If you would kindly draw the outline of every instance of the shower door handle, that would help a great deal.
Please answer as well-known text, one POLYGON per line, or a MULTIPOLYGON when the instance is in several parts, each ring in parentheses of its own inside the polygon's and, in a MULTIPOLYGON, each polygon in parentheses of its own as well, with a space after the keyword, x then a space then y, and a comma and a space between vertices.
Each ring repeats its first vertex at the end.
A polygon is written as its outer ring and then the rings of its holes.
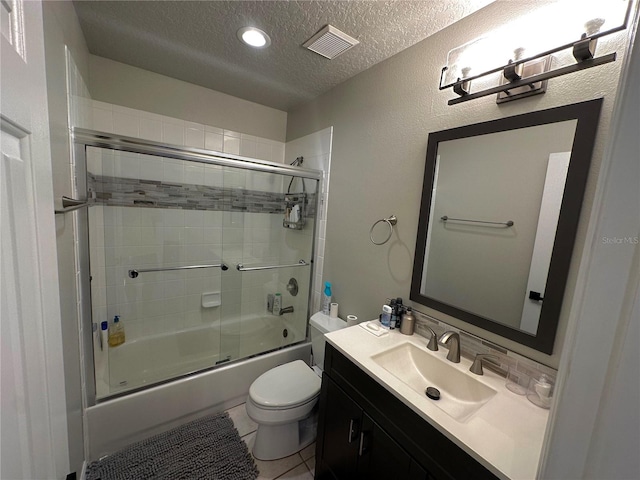
POLYGON ((140 273, 153 272, 165 271, 184 270, 191 269, 214 268, 220 268, 224 271, 228 270, 228 266, 223 263, 219 264, 201 265, 196 265, 173 267, 163 267, 143 269, 132 269, 128 271, 128 276, 131 278, 137 278, 140 273))
POLYGON ((309 264, 305 260, 301 259, 298 263, 294 264, 277 265, 261 266, 257 266, 249 267, 245 266, 241 263, 237 264, 236 267, 238 271, 251 271, 272 269, 281 268, 308 266, 309 264))

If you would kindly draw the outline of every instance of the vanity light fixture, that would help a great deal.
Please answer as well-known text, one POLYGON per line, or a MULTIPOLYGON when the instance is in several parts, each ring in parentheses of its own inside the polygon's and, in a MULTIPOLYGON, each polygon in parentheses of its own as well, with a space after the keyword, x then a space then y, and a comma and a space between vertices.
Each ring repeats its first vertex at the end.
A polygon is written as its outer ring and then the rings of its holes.
MULTIPOLYGON (((448 101, 449 106, 490 95, 496 94, 498 104, 546 92, 548 80, 553 78, 615 61, 616 52, 595 58, 597 39, 626 29, 630 19, 633 0, 599 0, 591 2, 591 8, 584 8, 584 15, 594 15, 583 21, 583 32, 578 39, 561 39, 558 46, 543 45, 546 35, 540 35, 541 29, 554 31, 555 27, 551 23, 551 18, 567 19, 562 13, 540 15, 543 23, 534 22, 527 18, 528 24, 537 24, 535 33, 531 33, 528 40, 522 24, 512 28, 508 33, 501 32, 483 37, 451 50, 447 58, 447 65, 442 69, 439 90, 451 88, 458 97, 448 101), (553 59, 552 55, 569 49, 575 62, 551 69, 553 59), (505 54, 501 52, 505 45, 514 44, 518 47, 505 54), (617 25, 607 30, 600 31, 605 23, 617 25), (480 90, 472 92, 471 83, 482 86, 480 90), (498 86, 489 86, 496 83, 495 75, 500 71, 498 86), (524 47, 529 44, 537 44, 538 48, 524 47), (623 13, 625 18, 620 22, 623 13)), ((569 55, 559 54, 557 59, 565 58, 569 55)))
POLYGON ((269 36, 263 31, 257 28, 253 27, 243 27, 238 30, 237 33, 238 38, 244 43, 254 48, 266 48, 271 44, 271 40, 269 36))

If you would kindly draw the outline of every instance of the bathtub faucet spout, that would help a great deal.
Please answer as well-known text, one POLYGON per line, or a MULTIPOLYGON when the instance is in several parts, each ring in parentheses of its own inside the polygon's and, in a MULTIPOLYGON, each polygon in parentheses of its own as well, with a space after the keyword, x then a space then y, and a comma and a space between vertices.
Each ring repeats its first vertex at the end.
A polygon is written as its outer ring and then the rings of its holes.
POLYGON ((294 308, 293 306, 289 306, 289 307, 282 308, 280 311, 280 315, 286 314, 288 313, 292 313, 294 312, 294 308))

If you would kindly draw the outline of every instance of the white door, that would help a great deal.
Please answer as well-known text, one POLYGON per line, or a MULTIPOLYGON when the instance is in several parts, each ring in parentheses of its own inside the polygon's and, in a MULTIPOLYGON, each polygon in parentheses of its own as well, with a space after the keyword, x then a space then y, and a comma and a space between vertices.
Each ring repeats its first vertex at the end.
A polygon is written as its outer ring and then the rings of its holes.
POLYGON ((0 410, 0 479, 42 479, 65 478, 69 470, 60 313, 59 306, 51 166, 45 74, 42 8, 40 1, 0 0, 1 51, 0 64, 0 131, 0 240, 0 340, 1 371, 0 410))

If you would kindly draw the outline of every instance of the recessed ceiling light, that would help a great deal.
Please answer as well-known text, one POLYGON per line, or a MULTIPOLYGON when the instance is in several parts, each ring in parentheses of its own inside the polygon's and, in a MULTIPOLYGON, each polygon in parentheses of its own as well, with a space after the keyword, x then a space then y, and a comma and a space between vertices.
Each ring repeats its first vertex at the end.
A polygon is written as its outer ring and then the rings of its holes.
POLYGON ((244 27, 239 29, 237 33, 238 38, 243 42, 248 45, 255 48, 264 48, 270 45, 271 41, 268 35, 263 31, 257 28, 253 27, 244 27))

